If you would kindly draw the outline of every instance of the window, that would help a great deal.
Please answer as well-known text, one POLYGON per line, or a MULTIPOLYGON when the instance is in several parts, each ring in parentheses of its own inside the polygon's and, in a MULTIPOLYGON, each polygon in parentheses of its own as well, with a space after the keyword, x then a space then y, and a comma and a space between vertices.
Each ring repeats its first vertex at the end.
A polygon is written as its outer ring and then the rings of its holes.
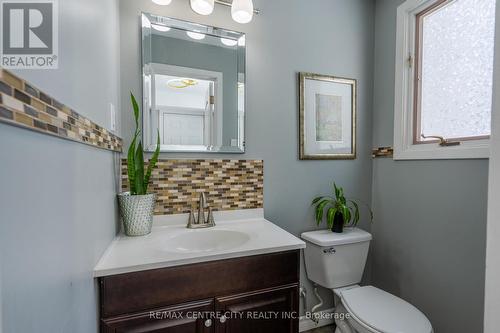
POLYGON ((217 84, 216 78, 206 79, 200 79, 196 77, 191 77, 161 74, 155 74, 154 77, 156 116, 160 118, 158 122, 159 126, 160 142, 167 149, 175 149, 175 146, 193 145, 200 146, 211 146, 215 139, 215 118, 215 106, 213 102, 214 91, 217 84))
POLYGON ((144 76, 143 81, 145 110, 143 123, 145 150, 154 152, 156 139, 159 133, 161 150, 193 151, 198 150, 211 150, 221 145, 223 140, 223 114, 223 73, 214 71, 155 63, 151 63, 144 66, 144 76))
POLYGON ((495 20, 495 0, 408 0, 398 8, 398 28, 397 35, 394 150, 396 159, 473 158, 488 158, 491 115, 495 20))

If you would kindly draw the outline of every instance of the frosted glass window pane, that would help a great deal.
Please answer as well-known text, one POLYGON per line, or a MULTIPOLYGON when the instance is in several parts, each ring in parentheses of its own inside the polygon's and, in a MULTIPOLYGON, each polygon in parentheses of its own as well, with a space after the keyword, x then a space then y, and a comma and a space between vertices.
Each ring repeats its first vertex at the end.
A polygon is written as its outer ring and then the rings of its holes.
POLYGON ((438 135, 448 138, 468 137, 486 135, 490 135, 490 126, 492 95, 492 87, 494 44, 495 0, 456 0, 423 17, 423 27, 421 94, 421 133, 428 135, 438 135))

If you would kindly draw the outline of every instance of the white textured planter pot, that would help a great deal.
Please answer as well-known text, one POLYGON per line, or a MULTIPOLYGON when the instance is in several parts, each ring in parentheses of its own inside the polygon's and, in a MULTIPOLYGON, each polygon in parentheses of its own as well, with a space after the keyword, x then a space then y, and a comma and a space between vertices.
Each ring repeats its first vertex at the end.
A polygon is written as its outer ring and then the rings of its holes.
POLYGON ((141 236, 149 234, 151 232, 153 221, 153 215, 156 198, 156 194, 136 195, 130 195, 130 192, 126 192, 118 194, 119 205, 120 209, 120 214, 123 222, 125 234, 128 236, 141 236))

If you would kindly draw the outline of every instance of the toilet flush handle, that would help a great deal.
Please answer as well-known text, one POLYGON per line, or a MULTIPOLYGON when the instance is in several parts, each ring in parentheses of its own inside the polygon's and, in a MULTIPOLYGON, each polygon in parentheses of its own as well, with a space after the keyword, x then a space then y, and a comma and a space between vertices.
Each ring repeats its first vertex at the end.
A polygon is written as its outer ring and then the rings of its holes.
POLYGON ((331 254, 336 253, 336 251, 334 247, 330 247, 330 248, 325 249, 322 251, 326 254, 331 254))

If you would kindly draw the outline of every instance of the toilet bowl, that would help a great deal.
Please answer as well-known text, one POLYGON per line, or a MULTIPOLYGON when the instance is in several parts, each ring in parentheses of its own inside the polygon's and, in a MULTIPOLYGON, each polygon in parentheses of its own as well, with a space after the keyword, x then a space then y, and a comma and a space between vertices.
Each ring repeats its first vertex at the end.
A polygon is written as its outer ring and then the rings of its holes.
POLYGON ((369 246, 372 236, 367 232, 357 228, 346 228, 344 233, 333 233, 329 230, 323 230, 306 232, 301 235, 308 245, 304 251, 307 277, 315 283, 333 291, 336 303, 335 312, 342 315, 335 316, 337 327, 335 333, 433 333, 432 325, 423 313, 414 306, 400 298, 373 286, 359 286, 365 265, 369 246))
POLYGON ((342 330, 342 326, 338 325, 339 329, 337 333, 348 333, 352 332, 365 333, 433 333, 431 324, 424 314, 411 304, 391 294, 372 286, 357 287, 341 290, 334 290, 335 295, 342 301, 337 307, 336 312, 341 313, 348 314, 347 319, 348 323, 355 331, 342 330))

